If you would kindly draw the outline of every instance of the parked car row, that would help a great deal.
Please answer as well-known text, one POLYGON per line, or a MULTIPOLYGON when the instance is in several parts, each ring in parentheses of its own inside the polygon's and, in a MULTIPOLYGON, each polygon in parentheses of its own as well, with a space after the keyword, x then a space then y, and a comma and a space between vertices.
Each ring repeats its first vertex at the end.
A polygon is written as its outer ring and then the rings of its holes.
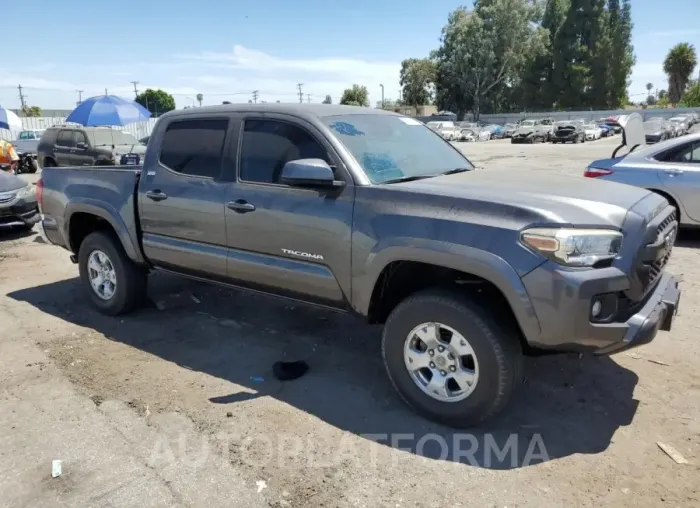
POLYGON ((645 139, 647 144, 653 144, 687 134, 692 126, 696 124, 700 121, 700 114, 696 113, 678 116, 668 119, 661 117, 651 117, 646 120, 643 125, 645 133, 645 139))

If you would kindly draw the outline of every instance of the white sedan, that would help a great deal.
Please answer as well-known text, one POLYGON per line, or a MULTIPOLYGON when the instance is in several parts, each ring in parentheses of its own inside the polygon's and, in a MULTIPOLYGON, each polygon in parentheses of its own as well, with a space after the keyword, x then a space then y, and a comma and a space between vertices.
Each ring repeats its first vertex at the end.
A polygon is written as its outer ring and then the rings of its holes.
POLYGON ((596 140, 602 138, 602 129, 598 125, 594 124, 586 124, 584 127, 586 139, 588 141, 596 140))

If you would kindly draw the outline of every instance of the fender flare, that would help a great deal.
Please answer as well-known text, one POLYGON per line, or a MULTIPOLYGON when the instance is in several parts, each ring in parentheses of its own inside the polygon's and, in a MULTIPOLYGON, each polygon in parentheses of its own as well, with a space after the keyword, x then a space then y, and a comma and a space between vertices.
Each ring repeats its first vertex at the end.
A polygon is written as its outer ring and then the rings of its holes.
POLYGON ((101 218, 108 222, 114 230, 118 237, 128 257, 134 261, 141 263, 143 259, 138 248, 134 244, 125 223, 119 214, 117 210, 101 201, 90 199, 92 198, 80 198, 70 202, 66 208, 64 216, 64 229, 66 236, 65 241, 71 251, 76 252, 76 250, 70 242, 70 223, 72 216, 76 213, 87 213, 101 218))
POLYGON ((406 239, 402 241, 394 241, 392 245, 387 245, 380 250, 371 253, 363 274, 359 276, 353 286, 358 291, 353 291, 356 311, 362 315, 368 315, 371 297, 377 282, 384 268, 394 261, 411 261, 430 264, 472 274, 488 281, 498 288, 507 300, 528 343, 540 336, 541 330, 534 308, 526 289, 515 269, 502 258, 492 253, 471 247, 437 242, 421 242, 420 246, 415 245, 417 239, 406 239), (409 246, 408 241, 414 244, 409 246))

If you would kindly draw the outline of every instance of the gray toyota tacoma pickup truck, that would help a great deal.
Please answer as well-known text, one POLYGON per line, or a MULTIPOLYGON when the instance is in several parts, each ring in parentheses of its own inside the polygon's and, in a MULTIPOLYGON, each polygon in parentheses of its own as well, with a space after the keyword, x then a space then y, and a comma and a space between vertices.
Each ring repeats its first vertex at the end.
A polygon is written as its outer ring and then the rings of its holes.
POLYGON ((664 270, 672 250, 677 227, 674 208, 659 194, 626 185, 519 170, 509 173, 478 170, 457 149, 415 119, 375 109, 329 105, 253 104, 195 108, 167 113, 157 121, 141 167, 73 167, 45 169, 37 186, 42 215, 41 230, 47 240, 70 251, 91 302, 104 314, 117 315, 134 309, 145 297, 148 272, 160 270, 357 314, 371 323, 383 323, 382 352, 389 378, 404 401, 426 417, 452 426, 477 425, 503 408, 521 379, 522 357, 535 351, 611 353, 650 342, 660 330, 670 330, 680 296, 677 280, 664 270))

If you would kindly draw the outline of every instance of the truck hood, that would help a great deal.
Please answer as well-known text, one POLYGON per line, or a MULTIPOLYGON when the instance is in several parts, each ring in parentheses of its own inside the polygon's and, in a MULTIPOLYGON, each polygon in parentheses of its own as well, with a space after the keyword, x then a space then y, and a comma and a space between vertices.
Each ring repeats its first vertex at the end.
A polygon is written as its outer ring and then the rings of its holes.
POLYGON ((542 222, 587 226, 621 227, 629 210, 637 203, 650 194, 647 190, 636 187, 574 176, 554 175, 538 175, 536 171, 477 171, 479 170, 391 185, 415 192, 432 195, 466 199, 491 204, 503 205, 504 215, 515 215, 508 218, 517 220, 518 211, 527 211, 528 215, 536 217, 542 222))

